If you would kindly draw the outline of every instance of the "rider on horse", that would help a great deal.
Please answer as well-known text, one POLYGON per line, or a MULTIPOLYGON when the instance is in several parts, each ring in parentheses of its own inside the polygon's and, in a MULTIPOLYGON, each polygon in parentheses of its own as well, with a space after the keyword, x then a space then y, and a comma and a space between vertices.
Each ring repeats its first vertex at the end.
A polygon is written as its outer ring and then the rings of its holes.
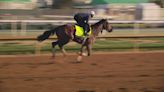
POLYGON ((82 27, 83 27, 84 31, 84 36, 87 36, 88 31, 89 33, 90 28, 88 23, 89 19, 94 18, 92 17, 96 14, 94 13, 96 12, 92 11, 89 13, 78 13, 74 15, 74 18, 78 25, 82 27))

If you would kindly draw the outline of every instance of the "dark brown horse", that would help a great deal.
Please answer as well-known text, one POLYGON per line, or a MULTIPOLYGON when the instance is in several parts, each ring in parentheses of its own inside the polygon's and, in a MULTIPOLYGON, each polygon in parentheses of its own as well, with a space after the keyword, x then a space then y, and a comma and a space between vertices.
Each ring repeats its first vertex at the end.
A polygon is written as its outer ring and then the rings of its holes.
POLYGON ((57 37, 57 40, 54 42, 52 42, 52 47, 53 57, 55 57, 55 46, 58 45, 61 50, 65 56, 66 54, 66 53, 63 46, 65 45, 72 40, 80 44, 82 44, 80 52, 81 57, 83 55, 84 47, 86 47, 88 54, 86 55, 90 56, 91 52, 92 45, 94 42, 97 35, 98 37, 98 34, 104 30, 109 31, 107 32, 111 32, 112 30, 112 26, 108 23, 107 19, 103 19, 98 22, 92 25, 91 24, 92 31, 90 36, 86 39, 85 43, 83 43, 84 38, 74 36, 75 30, 76 32, 75 27, 75 25, 68 24, 59 26, 55 28, 48 30, 50 31, 45 31, 42 35, 38 36, 37 40, 39 41, 43 41, 49 38, 49 36, 50 36, 56 33, 57 37))

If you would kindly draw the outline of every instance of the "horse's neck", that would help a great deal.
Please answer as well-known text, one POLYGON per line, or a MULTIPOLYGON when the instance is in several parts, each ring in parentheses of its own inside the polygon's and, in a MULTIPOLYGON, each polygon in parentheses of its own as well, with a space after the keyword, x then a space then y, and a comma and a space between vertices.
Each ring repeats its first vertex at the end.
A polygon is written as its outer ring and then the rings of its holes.
POLYGON ((99 35, 98 34, 104 29, 102 27, 104 26, 101 24, 97 25, 92 25, 93 33, 94 38, 95 37, 99 35))

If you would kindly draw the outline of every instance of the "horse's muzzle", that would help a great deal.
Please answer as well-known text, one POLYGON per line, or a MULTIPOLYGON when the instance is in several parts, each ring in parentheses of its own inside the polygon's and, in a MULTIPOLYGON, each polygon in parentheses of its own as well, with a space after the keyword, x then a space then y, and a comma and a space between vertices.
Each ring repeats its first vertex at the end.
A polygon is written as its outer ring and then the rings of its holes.
POLYGON ((109 28, 108 32, 112 32, 113 31, 113 27, 111 25, 111 28, 109 28))

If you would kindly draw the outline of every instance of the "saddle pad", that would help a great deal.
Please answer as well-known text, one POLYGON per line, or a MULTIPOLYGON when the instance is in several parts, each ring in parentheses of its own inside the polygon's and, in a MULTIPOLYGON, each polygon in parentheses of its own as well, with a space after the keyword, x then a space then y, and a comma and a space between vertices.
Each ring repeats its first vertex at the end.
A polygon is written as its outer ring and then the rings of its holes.
MULTIPOLYGON (((75 35, 81 37, 85 37, 84 34, 84 29, 81 27, 77 25, 75 25, 75 30, 76 28, 75 35)), ((90 26, 90 31, 86 34, 91 35, 91 31, 92 33, 91 29, 92 30, 90 26)))

